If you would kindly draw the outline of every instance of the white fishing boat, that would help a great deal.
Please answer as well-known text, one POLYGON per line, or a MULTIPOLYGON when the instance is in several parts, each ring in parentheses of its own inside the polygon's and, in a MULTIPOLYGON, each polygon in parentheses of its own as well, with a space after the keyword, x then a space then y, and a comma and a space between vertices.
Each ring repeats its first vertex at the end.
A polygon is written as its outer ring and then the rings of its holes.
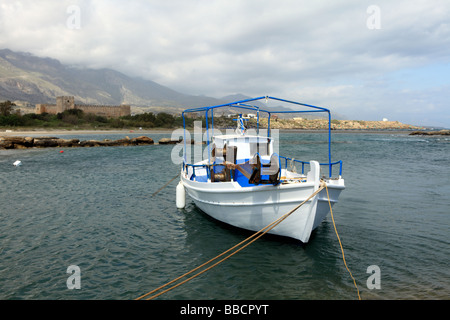
MULTIPOLYGON (((205 112, 207 157, 195 163, 189 163, 185 151, 180 181, 177 187, 177 205, 180 209, 185 206, 185 193, 192 199, 196 206, 211 217, 236 227, 254 231, 259 231, 302 203, 316 191, 323 182, 327 184, 328 195, 325 189, 310 199, 282 222, 268 232, 270 233, 296 239, 304 243, 308 242, 312 231, 320 225, 330 210, 329 201, 332 205, 338 202, 338 198, 345 185, 342 176, 342 161, 331 162, 331 115, 328 109, 292 101, 266 96, 209 107, 188 109, 183 112, 183 121, 188 113, 205 112), (270 121, 273 114, 298 113, 304 112, 328 112, 328 162, 320 163, 316 160, 302 161, 280 155, 274 149, 274 140, 271 136, 270 121), (234 133, 213 134, 214 112, 219 108, 236 108, 250 110, 256 113, 256 134, 251 134, 246 130, 242 115, 237 120, 237 127, 234 133), (282 111, 265 110, 261 104, 269 100, 304 108, 308 110, 282 111), (260 135, 259 121, 262 114, 267 115, 268 133, 260 135), (332 173, 333 166, 339 166, 339 174, 333 178, 332 173), (327 171, 327 177, 321 175, 321 168, 327 171), (298 173, 295 167, 303 168, 298 173)), ((189 146, 184 138, 184 151, 189 146)))

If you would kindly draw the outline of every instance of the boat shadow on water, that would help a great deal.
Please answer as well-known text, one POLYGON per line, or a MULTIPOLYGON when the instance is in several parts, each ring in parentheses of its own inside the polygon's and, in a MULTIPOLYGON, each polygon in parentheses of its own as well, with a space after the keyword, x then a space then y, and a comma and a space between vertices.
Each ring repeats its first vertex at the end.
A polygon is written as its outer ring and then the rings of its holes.
MULTIPOLYGON (((188 203, 184 209, 178 209, 184 217, 184 227, 187 237, 187 242, 197 242, 197 239, 207 239, 212 240, 217 239, 217 243, 221 243, 228 244, 230 247, 254 235, 257 232, 234 226, 216 219, 204 212, 192 203, 190 206, 188 203)), ((305 249, 313 244, 303 242, 297 239, 274 234, 266 233, 254 242, 260 242, 271 243, 275 245, 286 245, 296 249, 300 248, 305 249)), ((322 225, 312 231, 310 241, 314 241, 318 233, 321 239, 323 232, 331 231, 330 225, 324 221, 322 225)), ((210 253, 215 253, 220 254, 216 251, 210 253)))

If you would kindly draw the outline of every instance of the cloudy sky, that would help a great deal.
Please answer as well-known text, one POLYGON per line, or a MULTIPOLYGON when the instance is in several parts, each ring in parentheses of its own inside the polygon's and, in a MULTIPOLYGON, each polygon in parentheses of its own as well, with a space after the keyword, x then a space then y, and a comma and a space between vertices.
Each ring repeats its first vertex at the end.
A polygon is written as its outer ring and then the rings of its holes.
POLYGON ((300 0, 126 0, 60 0, 18 1, 0 0, 0 48, 29 52, 38 56, 55 58, 66 64, 98 68, 112 68, 130 75, 152 80, 186 94, 220 97, 231 94, 240 93, 250 96, 270 95, 327 107, 349 119, 368 120, 380 120, 384 118, 414 124, 450 127, 450 0, 407 1, 377 0, 304 1, 300 0))

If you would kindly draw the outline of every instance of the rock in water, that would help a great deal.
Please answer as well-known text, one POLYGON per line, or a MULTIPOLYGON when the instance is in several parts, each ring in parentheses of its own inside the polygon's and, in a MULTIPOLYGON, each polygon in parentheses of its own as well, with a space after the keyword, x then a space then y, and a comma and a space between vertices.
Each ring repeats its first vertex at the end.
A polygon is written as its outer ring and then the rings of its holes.
POLYGON ((152 140, 151 138, 144 136, 141 136, 131 139, 131 141, 133 144, 140 145, 154 144, 153 138, 152 140))
POLYGON ((181 142, 182 141, 181 139, 177 140, 173 140, 169 138, 163 138, 159 140, 159 144, 177 144, 181 142))

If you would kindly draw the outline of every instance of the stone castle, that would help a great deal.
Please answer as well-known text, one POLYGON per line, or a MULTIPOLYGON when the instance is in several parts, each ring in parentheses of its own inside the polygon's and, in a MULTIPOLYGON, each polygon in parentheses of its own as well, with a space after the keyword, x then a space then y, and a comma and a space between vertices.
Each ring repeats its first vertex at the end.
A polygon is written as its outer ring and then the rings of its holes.
POLYGON ((85 113, 94 114, 99 116, 103 116, 109 118, 115 118, 123 116, 130 115, 131 113, 129 105, 112 106, 96 105, 85 105, 75 104, 74 96, 61 96, 56 98, 56 104, 36 104, 35 113, 38 114, 46 113, 53 114, 61 113, 66 110, 71 109, 80 109, 85 113))

